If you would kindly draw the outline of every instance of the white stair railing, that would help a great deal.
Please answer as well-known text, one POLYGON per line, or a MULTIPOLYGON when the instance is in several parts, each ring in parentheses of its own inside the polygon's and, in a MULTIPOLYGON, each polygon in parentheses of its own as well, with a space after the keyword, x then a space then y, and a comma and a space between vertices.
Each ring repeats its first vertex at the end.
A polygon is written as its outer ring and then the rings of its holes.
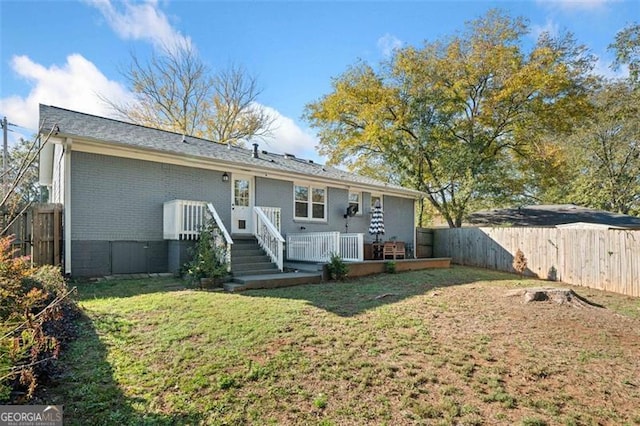
POLYGON ((218 213, 214 207, 212 203, 207 203, 207 208, 210 214, 216 225, 216 229, 222 238, 220 238, 216 235, 214 235, 214 240, 217 243, 221 243, 224 247, 225 255, 227 266, 227 271, 230 272, 231 270, 231 246, 233 245, 233 241, 218 213))
POLYGON ((276 265, 280 271, 283 271, 283 250, 285 241, 279 231, 279 223, 280 213, 278 208, 266 208, 257 206, 253 208, 254 220, 254 234, 259 244, 262 248, 276 265), (272 222, 272 218, 276 219, 277 216, 278 227, 272 222))
POLYGON ((265 214, 278 231, 281 234, 281 208, 277 207, 272 207, 258 206, 265 214))

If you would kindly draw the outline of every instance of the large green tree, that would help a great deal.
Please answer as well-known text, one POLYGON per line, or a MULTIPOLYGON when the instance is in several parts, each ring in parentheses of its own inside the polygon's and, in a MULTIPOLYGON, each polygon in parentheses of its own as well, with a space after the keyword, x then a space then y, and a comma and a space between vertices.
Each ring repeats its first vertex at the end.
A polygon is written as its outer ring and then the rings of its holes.
POLYGON ((629 25, 617 33, 614 42, 608 47, 615 52, 616 58, 613 65, 616 68, 622 65, 627 65, 629 69, 629 78, 633 85, 640 85, 640 24, 635 23, 629 25))
POLYGON ((333 92, 306 106, 305 116, 319 132, 321 154, 326 155, 330 164, 345 164, 351 169, 392 179, 426 193, 428 200, 452 227, 461 226, 463 218, 472 209, 503 203, 522 193, 526 184, 531 181, 522 171, 521 160, 530 157, 534 140, 551 128, 559 133, 569 129, 564 118, 573 116, 586 105, 584 90, 593 58, 567 34, 557 38, 544 33, 528 51, 523 47, 528 30, 525 20, 512 18, 492 9, 482 17, 467 24, 465 31, 442 40, 427 42, 420 48, 410 46, 396 50, 392 59, 377 70, 367 63, 357 63, 333 81, 333 92))
POLYGON ((609 83, 592 95, 592 99, 595 109, 568 140, 571 150, 571 157, 575 175, 571 200, 576 203, 619 213, 640 215, 640 89, 634 89, 631 81, 622 80, 609 83))

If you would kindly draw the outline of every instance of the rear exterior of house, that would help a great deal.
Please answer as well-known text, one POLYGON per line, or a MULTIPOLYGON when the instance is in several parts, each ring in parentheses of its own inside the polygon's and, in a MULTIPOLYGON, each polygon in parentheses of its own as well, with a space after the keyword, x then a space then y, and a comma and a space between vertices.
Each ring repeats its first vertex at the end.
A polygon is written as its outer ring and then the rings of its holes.
POLYGON ((64 271, 75 276, 101 276, 114 274, 176 272, 186 259, 187 247, 193 244, 192 235, 185 231, 193 230, 195 218, 211 206, 231 238, 256 234, 256 211, 277 212, 279 233, 288 241, 287 251, 300 244, 300 236, 356 235, 360 245, 375 238, 368 234, 371 206, 379 199, 385 212, 385 237, 414 244, 414 202, 421 193, 369 179, 288 155, 280 155, 257 150, 232 147, 190 137, 53 107, 40 105, 40 118, 45 134, 55 129, 41 156, 40 181, 49 188, 50 202, 64 204, 64 271), (349 205, 358 206, 355 216, 344 217, 349 205))

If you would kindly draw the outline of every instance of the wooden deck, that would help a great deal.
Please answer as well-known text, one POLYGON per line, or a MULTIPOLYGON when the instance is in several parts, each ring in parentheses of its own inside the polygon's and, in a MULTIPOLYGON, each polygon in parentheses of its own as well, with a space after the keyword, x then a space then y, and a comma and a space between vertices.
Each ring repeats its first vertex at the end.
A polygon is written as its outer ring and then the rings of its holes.
MULTIPOLYGON (((329 275, 324 264, 294 262, 285 265, 290 269, 295 269, 296 272, 238 277, 229 282, 224 284, 224 289, 229 292, 237 292, 252 289, 278 288, 306 284, 314 284, 329 281, 329 275)), ((394 261, 398 272, 411 271, 438 268, 449 268, 451 264, 451 258, 428 258, 426 259, 399 259, 394 261)), ((371 260, 359 262, 347 262, 349 268, 348 277, 354 278, 384 273, 390 260, 371 260)))
MULTIPOLYGON (((449 268, 451 264, 451 258, 426 258, 422 259, 399 259, 395 260, 396 272, 411 271, 438 268, 449 268)), ((348 263, 349 268, 348 277, 358 277, 382 273, 386 272, 387 264, 393 260, 371 260, 359 262, 348 263)))

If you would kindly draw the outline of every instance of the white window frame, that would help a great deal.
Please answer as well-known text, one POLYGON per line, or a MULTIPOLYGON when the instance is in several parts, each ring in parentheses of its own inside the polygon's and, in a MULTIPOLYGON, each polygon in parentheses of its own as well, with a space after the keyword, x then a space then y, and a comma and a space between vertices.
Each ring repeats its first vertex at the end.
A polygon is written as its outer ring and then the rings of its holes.
POLYGON ((321 222, 328 222, 327 215, 328 191, 327 186, 320 186, 302 182, 294 182, 293 189, 293 212, 294 220, 300 221, 321 222), (308 192, 307 207, 307 217, 296 216, 296 203, 300 203, 302 201, 296 200, 296 187, 302 187, 306 188, 308 192), (318 190, 322 190, 324 194, 323 207, 323 218, 313 218, 313 206, 321 203, 313 202, 313 189, 318 190))
POLYGON ((363 194, 362 192, 354 191, 349 191, 348 196, 348 205, 351 206, 351 204, 357 204, 357 208, 358 208, 356 215, 357 216, 361 216, 363 213, 362 205, 363 203, 363 194), (356 195, 358 197, 357 202, 357 203, 352 201, 351 198, 352 195, 356 195))
POLYGON ((379 193, 371 193, 370 196, 370 213, 372 212, 375 205, 374 202, 374 197, 379 198, 380 200, 380 205, 383 211, 384 209, 384 205, 383 198, 384 200, 383 194, 379 193))

